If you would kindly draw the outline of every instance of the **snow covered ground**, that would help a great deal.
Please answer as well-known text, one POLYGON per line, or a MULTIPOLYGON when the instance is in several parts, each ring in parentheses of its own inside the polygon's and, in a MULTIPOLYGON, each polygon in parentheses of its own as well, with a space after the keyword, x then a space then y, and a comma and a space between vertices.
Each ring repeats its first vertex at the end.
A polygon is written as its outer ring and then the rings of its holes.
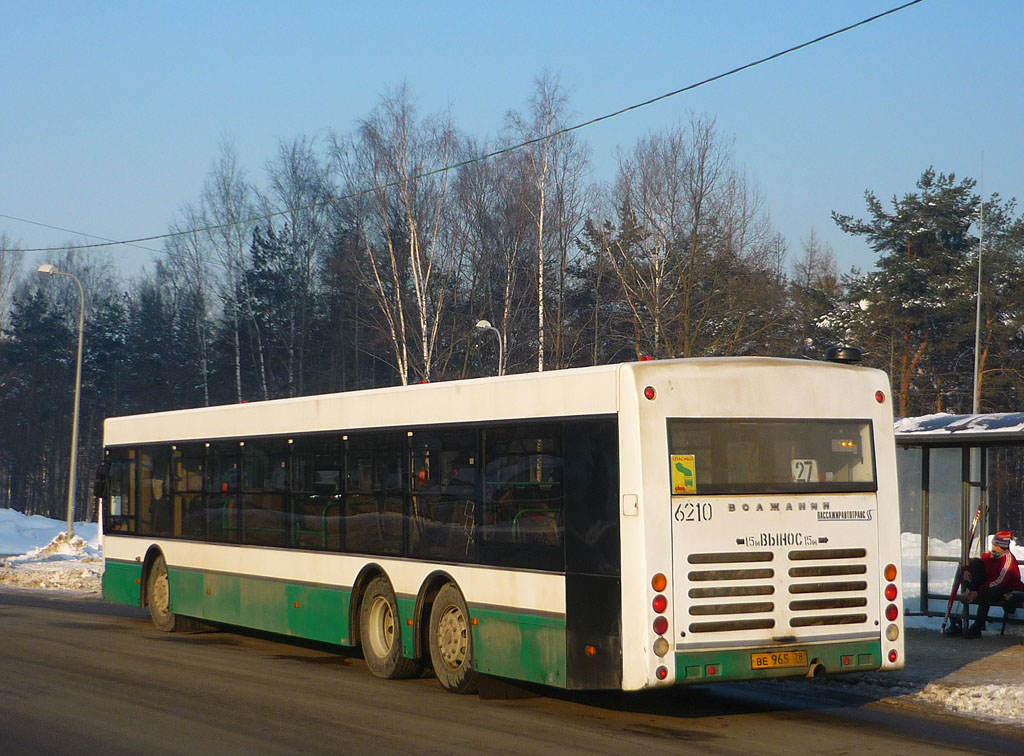
POLYGON ((38 516, 26 516, 13 510, 0 509, 0 555, 14 555, 0 560, 0 584, 29 588, 73 591, 87 593, 99 593, 103 567, 97 523, 75 523, 75 536, 69 542, 66 523, 38 516))
MULTIPOLYGON (((0 555, 12 555, 0 560, 0 586, 13 586, 26 589, 69 591, 84 595, 99 594, 103 566, 97 525, 93 523, 75 523, 75 537, 70 542, 67 537, 65 523, 36 516, 27 517, 11 510, 0 509, 0 555)), ((1019 726, 1024 720, 1024 679, 993 680, 991 684, 978 685, 950 684, 941 680, 932 682, 922 689, 904 689, 900 684, 877 675, 831 677, 830 679, 863 689, 869 694, 895 695, 936 705, 953 714, 993 722, 1005 722, 1019 726)), ((902 537, 902 563, 904 602, 911 611, 918 610, 920 593, 919 572, 921 542, 918 534, 904 533, 902 537)), ((942 621, 938 618, 906 617, 906 627, 933 630, 937 635, 942 621)), ((938 564, 932 568, 932 577, 941 585, 951 584, 954 566, 938 564)), ((936 555, 958 555, 960 550, 959 543, 932 542, 928 551, 936 555)), ((1024 627, 1010 627, 1006 633, 1024 643, 1024 627)), ((1011 549, 1019 561, 1024 565, 1024 547, 1014 543, 1011 549)), ((999 617, 1001 613, 997 608, 991 616, 999 617)))

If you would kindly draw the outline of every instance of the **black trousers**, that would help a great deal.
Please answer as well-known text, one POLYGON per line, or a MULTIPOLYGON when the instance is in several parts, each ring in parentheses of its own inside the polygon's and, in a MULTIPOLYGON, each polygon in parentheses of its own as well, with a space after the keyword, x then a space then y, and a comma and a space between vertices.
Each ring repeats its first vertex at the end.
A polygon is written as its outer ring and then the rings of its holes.
POLYGON ((984 631, 990 609, 993 604, 1001 604, 1007 591, 997 588, 987 588, 983 590, 980 587, 985 579, 985 571, 984 564, 980 558, 972 558, 966 567, 971 576, 964 583, 969 590, 978 592, 978 596, 974 601, 977 607, 977 614, 974 627, 984 631))

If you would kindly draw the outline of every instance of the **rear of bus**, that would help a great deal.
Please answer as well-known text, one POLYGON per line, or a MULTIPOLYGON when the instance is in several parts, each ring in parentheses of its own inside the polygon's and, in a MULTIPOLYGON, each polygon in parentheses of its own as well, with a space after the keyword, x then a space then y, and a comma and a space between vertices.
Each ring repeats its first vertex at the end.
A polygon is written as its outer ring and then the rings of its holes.
POLYGON ((832 363, 752 358, 641 363, 624 367, 620 381, 623 514, 623 685, 625 689, 676 684, 897 669, 904 665, 900 545, 892 408, 887 377, 880 371, 832 363))

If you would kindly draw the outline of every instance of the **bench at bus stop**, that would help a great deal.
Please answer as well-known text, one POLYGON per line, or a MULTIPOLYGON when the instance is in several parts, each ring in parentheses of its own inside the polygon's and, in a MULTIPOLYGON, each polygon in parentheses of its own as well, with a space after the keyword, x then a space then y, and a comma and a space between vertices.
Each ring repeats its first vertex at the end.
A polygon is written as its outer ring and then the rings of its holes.
POLYGON ((1014 615, 1017 609, 1024 605, 1024 591, 1011 591, 1004 595, 1003 599, 1000 605, 1003 609, 1003 619, 1000 634, 1001 636, 1005 634, 1006 625, 1009 618, 1014 615))

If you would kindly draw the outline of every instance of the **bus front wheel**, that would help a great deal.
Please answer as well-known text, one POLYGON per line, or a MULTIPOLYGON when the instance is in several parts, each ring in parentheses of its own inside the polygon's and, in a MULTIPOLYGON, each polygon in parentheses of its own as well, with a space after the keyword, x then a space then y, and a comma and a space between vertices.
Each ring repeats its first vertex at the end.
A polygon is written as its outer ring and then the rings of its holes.
POLYGON ((147 603, 153 624, 160 630, 166 632, 171 632, 178 629, 178 617, 170 610, 170 590, 167 566, 163 555, 158 555, 152 563, 147 577, 146 590, 147 603))
POLYGON ((466 605, 461 593, 453 584, 447 583, 438 592, 431 607, 429 630, 429 642, 431 661, 438 680, 446 690, 456 693, 472 693, 477 691, 477 674, 474 668, 472 635, 466 605))
POLYGON ((371 671, 375 676, 387 679, 411 678, 421 672, 421 666, 414 660, 401 657, 401 627, 396 599, 389 582, 384 576, 377 576, 369 583, 363 597, 360 608, 360 637, 364 658, 371 671))

